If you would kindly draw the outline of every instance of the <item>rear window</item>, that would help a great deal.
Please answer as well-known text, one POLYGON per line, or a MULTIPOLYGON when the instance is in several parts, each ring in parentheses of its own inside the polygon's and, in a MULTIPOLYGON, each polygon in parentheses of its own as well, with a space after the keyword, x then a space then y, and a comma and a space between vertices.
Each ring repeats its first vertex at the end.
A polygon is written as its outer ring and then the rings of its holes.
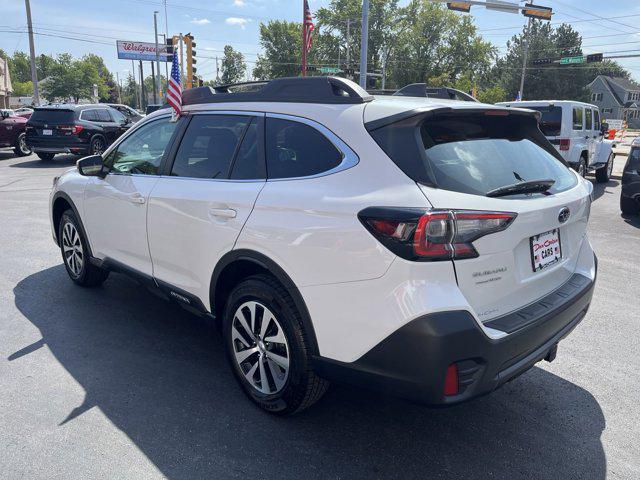
POLYGON ((74 123, 74 112, 70 110, 52 109, 35 109, 30 118, 30 123, 39 122, 53 124, 74 123))
POLYGON ((531 107, 527 106, 526 108, 535 110, 541 113, 541 118, 539 123, 540 129, 545 136, 551 137, 560 136, 561 134, 562 108, 558 106, 547 106, 531 107))
POLYGON ((434 116, 412 126, 405 122, 398 122, 371 132, 372 136, 385 151, 413 180, 447 190, 470 194, 485 195, 492 190, 521 182, 548 179, 556 181, 549 193, 561 192, 576 185, 576 178, 554 154, 554 150, 538 129, 535 118, 521 115, 495 116, 482 113, 466 113, 462 114, 442 114, 434 116), (419 135, 415 134, 417 128, 419 135))

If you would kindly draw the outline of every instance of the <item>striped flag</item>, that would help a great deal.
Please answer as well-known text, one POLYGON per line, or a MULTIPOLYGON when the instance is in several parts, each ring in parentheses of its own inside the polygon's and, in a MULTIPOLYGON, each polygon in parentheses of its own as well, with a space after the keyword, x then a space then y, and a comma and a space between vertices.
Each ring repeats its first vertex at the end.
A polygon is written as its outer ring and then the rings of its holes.
POLYGON ((174 110, 177 116, 181 113, 182 98, 182 90, 180 70, 177 52, 173 56, 172 69, 167 89, 166 100, 174 110))
POLYGON ((309 8, 308 1, 304 0, 304 21, 303 25, 304 33, 304 38, 306 43, 304 46, 307 52, 311 49, 312 43, 312 33, 315 27, 312 20, 312 16, 309 8))

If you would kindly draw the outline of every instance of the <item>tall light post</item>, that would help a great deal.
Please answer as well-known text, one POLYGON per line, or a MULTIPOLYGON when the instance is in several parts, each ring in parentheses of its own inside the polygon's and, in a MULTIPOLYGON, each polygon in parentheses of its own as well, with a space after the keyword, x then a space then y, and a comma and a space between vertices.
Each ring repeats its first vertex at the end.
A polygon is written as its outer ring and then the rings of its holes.
POLYGON ((154 79, 155 85, 155 89, 162 97, 160 77, 161 76, 160 69, 160 57, 158 39, 157 14, 160 12, 154 10, 154 37, 155 41, 156 63, 156 75, 154 79))
POLYGON ((368 30, 369 8, 369 0, 363 0, 362 11, 361 38, 360 68, 359 85, 366 90, 367 72, 368 37, 368 30))
POLYGON ((30 4, 29 0, 25 0, 26 13, 27 17, 28 30, 29 42, 30 54, 30 58, 31 78, 33 86, 33 102, 35 106, 40 105, 40 101, 38 85, 37 72, 35 60, 35 50, 32 23, 30 4))

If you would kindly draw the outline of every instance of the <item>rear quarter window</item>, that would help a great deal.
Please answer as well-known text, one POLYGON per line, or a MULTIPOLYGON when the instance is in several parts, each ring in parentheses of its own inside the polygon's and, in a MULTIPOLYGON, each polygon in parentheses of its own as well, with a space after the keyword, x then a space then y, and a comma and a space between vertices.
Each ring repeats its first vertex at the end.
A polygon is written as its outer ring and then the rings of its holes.
POLYGON ((572 118, 573 130, 583 130, 583 113, 584 109, 581 107, 573 107, 572 114, 572 118))

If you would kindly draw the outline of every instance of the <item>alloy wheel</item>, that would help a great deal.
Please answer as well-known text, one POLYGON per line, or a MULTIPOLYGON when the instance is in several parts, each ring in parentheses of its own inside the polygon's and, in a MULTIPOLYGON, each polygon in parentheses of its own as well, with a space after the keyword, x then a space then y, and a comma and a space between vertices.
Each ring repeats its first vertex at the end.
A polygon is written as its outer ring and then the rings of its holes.
POLYGON ((18 147, 20 150, 24 155, 28 155, 31 153, 31 149, 27 146, 26 141, 26 136, 24 133, 19 136, 18 141, 18 147))
POLYGON ((82 245, 79 234, 75 226, 68 221, 63 228, 62 244, 64 260, 69 269, 76 278, 81 275, 84 263, 84 257, 82 245))
POLYGON ((582 161, 581 161, 578 168, 578 174, 583 177, 585 177, 586 173, 586 167, 584 162, 582 161))
POLYGON ((290 349, 285 335, 281 325, 271 311, 265 306, 255 301, 248 301, 239 306, 234 315, 231 328, 233 351, 237 365, 247 381, 254 389, 263 394, 274 394, 283 389, 289 374, 290 364, 290 349))
POLYGON ((104 144, 101 138, 95 138, 92 143, 92 154, 97 155, 99 155, 103 153, 104 149, 104 144))

